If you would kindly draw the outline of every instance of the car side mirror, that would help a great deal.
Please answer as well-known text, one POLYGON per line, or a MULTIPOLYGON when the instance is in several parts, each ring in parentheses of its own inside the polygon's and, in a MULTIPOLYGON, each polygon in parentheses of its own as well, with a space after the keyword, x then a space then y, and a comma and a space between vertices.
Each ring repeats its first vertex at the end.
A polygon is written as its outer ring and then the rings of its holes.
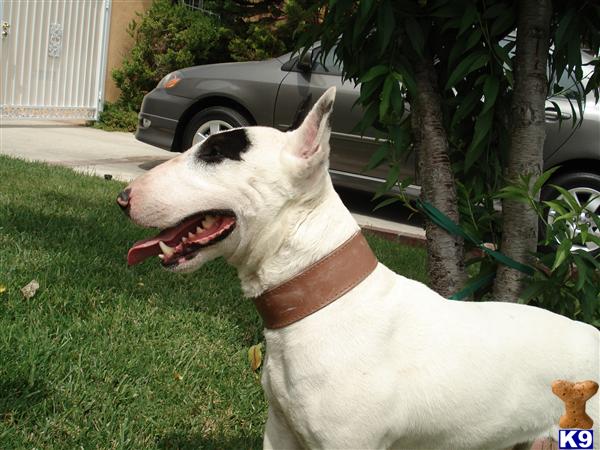
POLYGON ((301 54, 301 55, 298 61, 297 66, 300 71, 307 73, 311 71, 312 69, 312 51, 308 50, 301 54))

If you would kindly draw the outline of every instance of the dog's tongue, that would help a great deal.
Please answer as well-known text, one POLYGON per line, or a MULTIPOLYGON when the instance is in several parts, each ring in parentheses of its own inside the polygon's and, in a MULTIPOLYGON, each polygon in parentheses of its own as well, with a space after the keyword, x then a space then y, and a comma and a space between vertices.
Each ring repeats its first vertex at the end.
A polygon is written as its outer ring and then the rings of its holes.
POLYGON ((157 236, 136 242, 128 252, 127 259, 128 265, 134 265, 139 263, 150 257, 158 255, 162 252, 159 246, 159 242, 162 241, 169 245, 180 240, 178 238, 190 228, 195 228, 194 225, 198 222, 198 218, 191 218, 174 227, 168 228, 160 232, 157 236))
POLYGON ((128 265, 134 265, 139 263, 150 257, 155 256, 161 253, 161 250, 159 246, 159 241, 165 242, 171 234, 176 234, 170 229, 162 231, 158 236, 151 238, 137 241, 128 252, 127 259, 128 265))

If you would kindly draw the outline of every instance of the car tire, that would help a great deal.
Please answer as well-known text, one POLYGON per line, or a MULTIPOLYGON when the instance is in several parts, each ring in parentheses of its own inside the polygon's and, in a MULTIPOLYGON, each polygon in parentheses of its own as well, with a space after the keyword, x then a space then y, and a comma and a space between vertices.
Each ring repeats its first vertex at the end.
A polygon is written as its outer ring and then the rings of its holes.
MULTIPOLYGON (((554 200, 560 196, 559 192, 550 185, 560 186, 569 191, 581 202, 587 203, 593 197, 600 194, 600 175, 595 173, 582 171, 575 171, 571 172, 566 172, 553 176, 542 190, 540 196, 542 201, 554 200)), ((590 231, 600 237, 600 229, 592 222, 590 222, 590 231)), ((600 214, 600 202, 595 202, 590 212, 594 214, 600 214)), ((600 247, 590 243, 587 250, 596 253, 600 251, 600 247)), ((548 209, 548 219, 551 220, 550 215, 552 212, 548 209)), ((540 229, 541 233, 545 232, 545 230, 540 229)))
POLYGON ((228 129, 249 126, 250 124, 247 118, 238 112, 230 108, 218 106, 213 106, 200 111, 193 116, 186 125, 183 135, 181 148, 183 152, 193 145, 201 141, 201 137, 196 135, 200 132, 206 137, 217 130, 222 131, 228 129))

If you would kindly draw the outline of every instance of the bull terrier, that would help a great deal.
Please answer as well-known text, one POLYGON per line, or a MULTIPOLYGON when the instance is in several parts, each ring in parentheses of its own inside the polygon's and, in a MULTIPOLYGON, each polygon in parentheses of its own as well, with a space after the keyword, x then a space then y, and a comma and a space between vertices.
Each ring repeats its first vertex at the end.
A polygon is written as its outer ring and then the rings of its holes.
MULTIPOLYGON (((524 448, 538 437, 556 437, 564 403, 552 393, 552 383, 559 379, 575 381, 600 380, 600 332, 593 327, 535 307, 509 303, 448 301, 421 283, 396 274, 376 260, 361 237, 359 227, 334 190, 328 171, 330 127, 329 120, 335 97, 334 87, 324 93, 298 128, 287 132, 258 126, 235 129, 216 134, 135 180, 119 195, 118 203, 137 225, 164 229, 156 237, 137 242, 127 255, 130 265, 158 255, 162 265, 173 272, 189 272, 220 256, 236 267, 245 296, 254 299, 266 325, 264 332, 268 351, 261 381, 269 403, 264 440, 264 449, 479 449, 524 448)), ((598 400, 588 402, 588 413, 598 425, 598 400)))

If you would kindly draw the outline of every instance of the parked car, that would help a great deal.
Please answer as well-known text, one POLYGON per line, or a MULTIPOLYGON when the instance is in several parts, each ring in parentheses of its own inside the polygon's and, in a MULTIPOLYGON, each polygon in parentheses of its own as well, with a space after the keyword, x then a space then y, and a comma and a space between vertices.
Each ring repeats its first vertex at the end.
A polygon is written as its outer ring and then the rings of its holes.
MULTIPOLYGON (((340 66, 330 54, 322 63, 318 56, 321 49, 317 46, 301 59, 289 53, 280 57, 258 62, 227 63, 190 67, 169 74, 144 99, 140 113, 136 139, 170 151, 183 151, 211 134, 231 128, 250 125, 264 125, 286 130, 292 122, 298 105, 311 93, 313 103, 328 87, 337 86, 336 103, 331 121, 332 125, 330 173, 334 184, 373 192, 385 178, 387 168, 383 167, 367 172, 363 171, 372 153, 379 145, 376 141, 379 132, 371 127, 363 137, 351 131, 361 118, 362 110, 358 107, 352 107, 359 95, 359 89, 350 82, 342 83, 340 66)), ((590 93, 581 125, 574 133, 570 125, 571 108, 566 98, 559 97, 551 99, 560 105, 563 124, 559 127, 559 115, 548 101, 546 112, 547 131, 544 152, 544 169, 561 166, 551 181, 568 189, 582 202, 586 202, 596 195, 600 195, 600 105, 596 105, 590 93)), ((411 156, 404 163, 400 176, 417 180, 415 158, 411 156)), ((591 202, 589 208, 591 213, 600 213, 600 198, 591 202)), ((407 194, 417 196, 420 190, 417 185, 408 187, 407 194)), ((592 223, 594 233, 600 232, 592 223)))

